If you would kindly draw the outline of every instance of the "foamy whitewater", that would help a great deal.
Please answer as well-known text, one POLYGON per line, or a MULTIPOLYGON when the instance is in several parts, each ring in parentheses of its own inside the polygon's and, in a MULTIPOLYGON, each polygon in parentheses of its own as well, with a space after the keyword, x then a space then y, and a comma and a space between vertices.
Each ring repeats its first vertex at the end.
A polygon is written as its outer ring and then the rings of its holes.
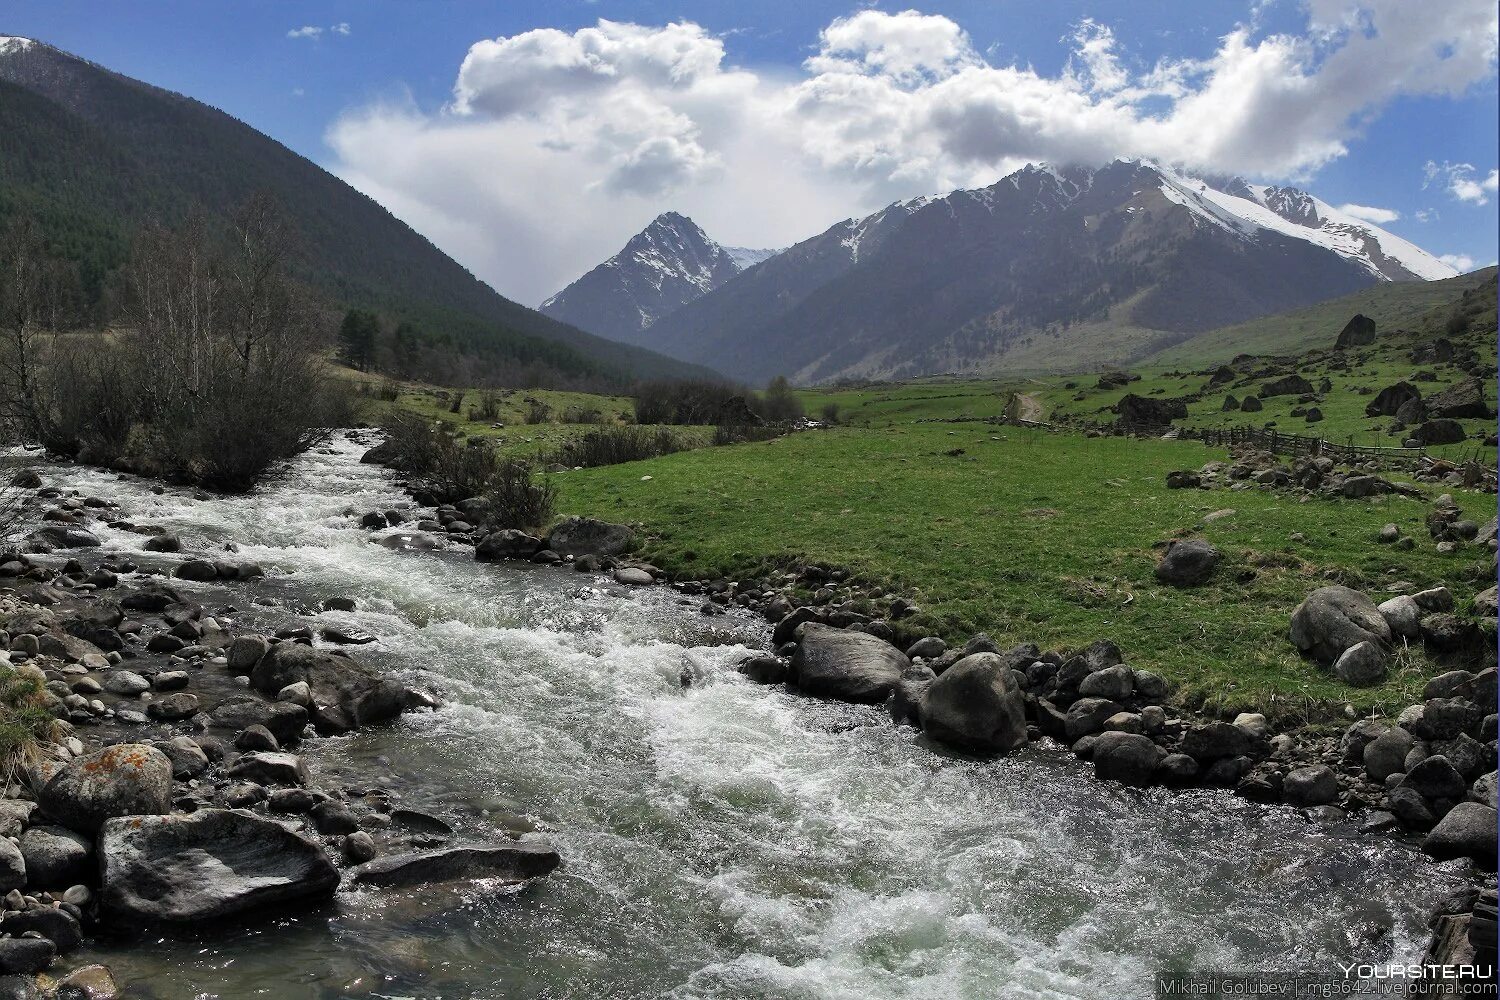
MULTIPOLYGON (((347 892, 325 909, 196 939, 94 945, 76 959, 105 962, 141 995, 167 997, 1109 998, 1151 995, 1155 976, 1197 969, 1337 973, 1338 963, 1419 957, 1426 909, 1456 883, 1409 846, 1309 823, 1290 810, 1252 805, 1226 793, 1139 791, 1099 783, 1069 752, 1040 744, 1000 762, 959 758, 892 724, 882 710, 809 700, 748 682, 733 671, 736 660, 769 642, 766 624, 749 616, 705 617, 669 588, 627 592, 569 569, 475 563, 469 553, 390 551, 345 515, 406 502, 386 471, 357 463, 362 447, 341 437, 326 453, 307 454, 279 481, 246 498, 196 500, 191 493, 75 467, 42 470, 50 483, 119 500, 128 518, 181 532, 187 549, 232 541, 271 572, 268 580, 200 590, 210 610, 235 605, 239 622, 277 628, 295 620, 352 623, 380 638, 357 656, 438 687, 446 706, 349 737, 311 741, 304 750, 321 784, 393 782, 400 804, 438 814, 475 842, 530 828, 557 844, 565 867, 517 892, 477 882, 455 895, 435 890, 347 892), (315 612, 329 596, 357 597, 357 613, 315 612)), ((100 528, 107 550, 132 552, 143 564, 164 565, 178 557, 140 553, 142 536, 100 528)))

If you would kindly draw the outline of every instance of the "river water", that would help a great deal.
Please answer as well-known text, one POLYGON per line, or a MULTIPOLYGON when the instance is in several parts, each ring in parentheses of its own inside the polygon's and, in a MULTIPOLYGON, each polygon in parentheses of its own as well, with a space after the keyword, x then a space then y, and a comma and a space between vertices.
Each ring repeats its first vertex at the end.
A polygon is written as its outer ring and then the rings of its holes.
MULTIPOLYGON (((1112 998, 1151 995, 1155 975, 1206 971, 1306 971, 1337 978, 1339 961, 1414 960, 1422 951, 1425 912, 1457 879, 1410 848, 1212 792, 1135 791, 1098 783, 1069 752, 1040 744, 999 762, 953 757, 871 708, 813 701, 744 681, 732 665, 769 641, 765 623, 748 616, 704 617, 667 587, 629 593, 568 569, 479 564, 463 553, 394 551, 373 542, 344 512, 395 507, 406 500, 383 469, 357 464, 362 446, 340 437, 326 452, 305 455, 285 478, 248 497, 211 500, 90 469, 45 469, 48 482, 119 500, 131 520, 170 526, 192 547, 228 541, 272 571, 268 580, 202 592, 211 609, 232 602, 247 621, 276 626, 297 618, 355 624, 380 638, 361 658, 441 689, 445 707, 348 737, 312 741, 304 752, 326 782, 395 775, 403 804, 437 813, 474 841, 534 828, 558 846, 565 867, 516 892, 476 882, 459 892, 345 892, 326 908, 231 932, 93 946, 75 960, 107 962, 134 997, 742 998, 1112 998), (322 598, 355 596, 357 613, 316 613, 322 598)), ((106 549, 137 554, 142 536, 100 528, 106 549)))

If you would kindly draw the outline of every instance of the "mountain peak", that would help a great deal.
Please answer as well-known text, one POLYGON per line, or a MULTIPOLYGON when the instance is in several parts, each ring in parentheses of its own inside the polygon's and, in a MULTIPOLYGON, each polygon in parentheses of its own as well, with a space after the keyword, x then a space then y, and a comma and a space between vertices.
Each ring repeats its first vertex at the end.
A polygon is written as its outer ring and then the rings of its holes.
POLYGON ((657 215, 646 227, 632 237, 619 252, 541 304, 541 312, 608 337, 635 343, 641 332, 668 313, 720 286, 728 279, 769 257, 775 251, 723 246, 710 238, 694 220, 670 209, 657 215))
POLYGON ((21 36, 0 36, 0 55, 26 51, 38 44, 34 39, 21 36))

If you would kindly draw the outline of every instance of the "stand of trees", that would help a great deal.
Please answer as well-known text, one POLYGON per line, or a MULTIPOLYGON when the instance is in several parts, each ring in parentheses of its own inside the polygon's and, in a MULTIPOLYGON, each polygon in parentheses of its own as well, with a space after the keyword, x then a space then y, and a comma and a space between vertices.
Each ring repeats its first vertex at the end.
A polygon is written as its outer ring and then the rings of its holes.
POLYGON ((220 238, 199 215, 172 229, 153 223, 140 229, 122 273, 121 299, 128 328, 106 334, 67 332, 72 324, 53 304, 66 299, 67 269, 48 256, 41 232, 26 218, 13 219, 0 242, 0 418, 13 438, 41 444, 56 453, 228 491, 244 491, 269 469, 325 436, 328 429, 351 421, 349 394, 326 375, 321 356, 329 341, 323 311, 289 272, 288 257, 295 239, 275 200, 258 194, 236 212, 228 238, 220 238))

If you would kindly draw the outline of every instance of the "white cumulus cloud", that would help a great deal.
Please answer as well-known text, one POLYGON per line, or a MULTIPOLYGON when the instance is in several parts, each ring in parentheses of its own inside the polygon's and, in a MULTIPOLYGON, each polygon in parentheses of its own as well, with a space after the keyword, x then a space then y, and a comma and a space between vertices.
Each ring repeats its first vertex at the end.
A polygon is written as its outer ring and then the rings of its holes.
POLYGON ((317 40, 321 38, 325 31, 333 35, 346 36, 351 33, 351 28, 348 22, 341 22, 325 28, 320 26, 306 25, 292 29, 287 32, 287 37, 293 39, 306 39, 317 40))
MULTIPOLYGON (((1252 21, 1232 28, 1203 58, 1162 58, 1148 64, 1122 46, 1109 24, 1083 19, 1064 41, 1071 56, 1056 75, 987 60, 958 23, 945 16, 866 9, 827 24, 801 67, 766 69, 735 65, 722 38, 689 21, 654 26, 606 21, 573 32, 544 28, 474 42, 456 72, 451 102, 439 110, 393 101, 352 109, 328 130, 337 173, 378 199, 507 295, 538 302, 616 249, 655 214, 669 208, 689 214, 720 240, 737 245, 784 246, 842 219, 912 195, 990 183, 1028 161, 1101 163, 1118 156, 1145 156, 1193 169, 1233 172, 1274 181, 1304 177, 1347 152, 1348 144, 1385 104, 1401 95, 1457 96, 1494 75, 1497 31, 1494 5, 1473 0, 1311 0, 1302 34, 1266 34, 1252 21)), ((1362 218, 1391 221, 1384 209, 1361 208, 1362 218)))
POLYGON ((1476 268, 1476 260, 1470 256, 1461 254, 1444 254, 1439 256, 1439 259, 1461 273, 1466 273, 1476 268))
POLYGON ((1401 216, 1400 212, 1391 209, 1347 203, 1338 207, 1341 212, 1362 220, 1381 225, 1399 220, 1401 216))
POLYGON ((1478 205, 1487 205, 1490 195, 1495 195, 1500 184, 1500 170, 1493 169, 1485 176, 1478 176, 1473 164, 1427 161, 1424 170, 1424 189, 1435 184, 1443 186, 1454 199, 1478 205))

